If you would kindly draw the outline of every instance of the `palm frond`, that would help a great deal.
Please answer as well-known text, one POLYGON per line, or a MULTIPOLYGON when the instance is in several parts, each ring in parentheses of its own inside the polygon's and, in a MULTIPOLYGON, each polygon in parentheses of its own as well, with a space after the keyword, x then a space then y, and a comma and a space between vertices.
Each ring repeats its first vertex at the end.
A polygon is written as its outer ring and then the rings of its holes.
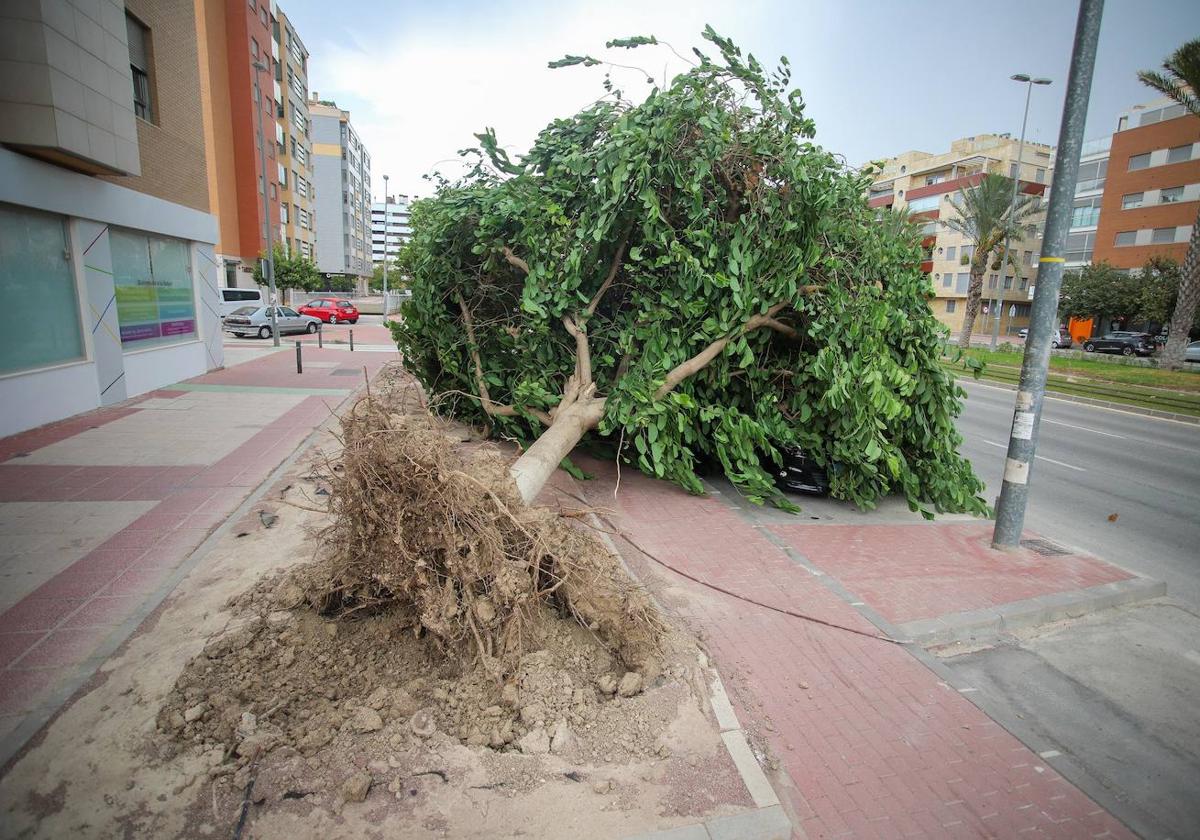
POLYGON ((1164 73, 1152 71, 1139 71, 1137 75, 1140 81, 1181 105, 1192 115, 1200 116, 1200 101, 1197 97, 1197 91, 1200 91, 1200 39, 1195 39, 1182 45, 1163 62, 1164 73))

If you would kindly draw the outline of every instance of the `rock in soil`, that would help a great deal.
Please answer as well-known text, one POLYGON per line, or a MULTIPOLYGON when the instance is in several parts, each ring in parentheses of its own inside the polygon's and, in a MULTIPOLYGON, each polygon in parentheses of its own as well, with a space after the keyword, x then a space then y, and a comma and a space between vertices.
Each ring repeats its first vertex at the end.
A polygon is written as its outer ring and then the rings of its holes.
POLYGON ((372 776, 365 771, 352 776, 345 781, 341 788, 343 802, 354 803, 363 802, 367 796, 372 783, 372 776))
POLYGON ((631 697, 641 692, 643 687, 643 678, 641 674, 633 671, 624 674, 619 683, 617 689, 617 693, 622 697, 631 697))

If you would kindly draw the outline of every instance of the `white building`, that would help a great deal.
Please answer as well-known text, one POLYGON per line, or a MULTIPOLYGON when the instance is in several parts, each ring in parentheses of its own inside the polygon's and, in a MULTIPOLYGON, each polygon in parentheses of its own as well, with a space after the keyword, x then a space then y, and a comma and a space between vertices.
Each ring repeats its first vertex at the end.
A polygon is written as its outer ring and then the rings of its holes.
POLYGON ((58 4, 5 4, 0 7, 0 57, 8 83, 0 89, 0 142, 20 151, 0 148, 0 290, 6 303, 5 327, 0 333, 0 437, 58 420, 202 374, 223 364, 218 298, 219 269, 213 257, 218 226, 207 210, 203 149, 192 142, 201 132, 195 26, 183 25, 194 12, 191 0, 156 0, 134 18, 118 0, 72 1, 58 4), (158 98, 157 91, 170 89, 173 96, 158 98))
POLYGON ((409 195, 388 196, 384 202, 373 202, 372 207, 372 263, 379 266, 384 260, 385 248, 389 260, 394 262, 402 246, 411 238, 409 195))

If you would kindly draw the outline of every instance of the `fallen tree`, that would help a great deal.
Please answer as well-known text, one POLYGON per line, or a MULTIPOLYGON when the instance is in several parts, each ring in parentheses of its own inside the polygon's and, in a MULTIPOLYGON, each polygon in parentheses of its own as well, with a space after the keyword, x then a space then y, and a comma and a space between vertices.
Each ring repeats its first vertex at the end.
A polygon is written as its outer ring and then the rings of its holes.
MULTIPOLYGON (((605 77, 606 97, 574 115, 550 123, 519 162, 507 156, 491 130, 481 134, 475 167, 413 207, 413 237, 402 258, 414 292, 393 332, 407 362, 441 410, 528 445, 510 469, 522 500, 530 502, 583 436, 595 431, 643 471, 700 493, 697 459, 713 459, 750 499, 787 505, 761 464, 781 447, 799 445, 831 469, 832 493, 866 506, 893 490, 903 492, 914 509, 983 512, 980 483, 956 450, 961 393, 939 363, 945 334, 928 309, 929 281, 921 272, 918 233, 902 219, 876 216, 863 199, 869 178, 811 142, 815 130, 791 81, 786 59, 772 72, 708 28, 704 36, 720 53, 716 60, 695 49, 697 64, 635 105, 605 77)), ((653 37, 609 41, 609 49, 655 46, 653 37)), ((603 64, 591 56, 567 56, 550 67, 603 64)))

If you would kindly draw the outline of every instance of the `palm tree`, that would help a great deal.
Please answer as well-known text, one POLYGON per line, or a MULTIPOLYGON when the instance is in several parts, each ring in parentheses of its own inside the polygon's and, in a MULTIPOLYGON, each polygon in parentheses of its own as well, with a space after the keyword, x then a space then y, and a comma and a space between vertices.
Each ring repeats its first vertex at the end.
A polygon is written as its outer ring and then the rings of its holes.
MULTIPOLYGON (((1193 223, 1189 246, 1182 268, 1176 305, 1171 318, 1169 332, 1161 363, 1164 367, 1176 369, 1182 366, 1190 329, 1200 300, 1200 207, 1193 223)), ((1192 115, 1200 117, 1200 101, 1195 93, 1200 89, 1200 38, 1185 43, 1163 62, 1164 74, 1152 71, 1139 71, 1138 79, 1181 105, 1192 115)))
MULTIPOLYGON (((961 190, 949 201, 956 214, 939 221, 945 226, 963 235, 975 248, 970 264, 970 280, 959 345, 964 348, 968 347, 980 305, 984 272, 990 262, 994 270, 1000 268, 1006 236, 1013 241, 1020 240, 1024 234, 1022 222, 1038 211, 1038 198, 1019 192, 1015 204, 1011 203, 1013 180, 1003 175, 986 174, 977 186, 961 190)), ((1010 265, 1017 267, 1012 248, 1009 258, 1010 265)))

